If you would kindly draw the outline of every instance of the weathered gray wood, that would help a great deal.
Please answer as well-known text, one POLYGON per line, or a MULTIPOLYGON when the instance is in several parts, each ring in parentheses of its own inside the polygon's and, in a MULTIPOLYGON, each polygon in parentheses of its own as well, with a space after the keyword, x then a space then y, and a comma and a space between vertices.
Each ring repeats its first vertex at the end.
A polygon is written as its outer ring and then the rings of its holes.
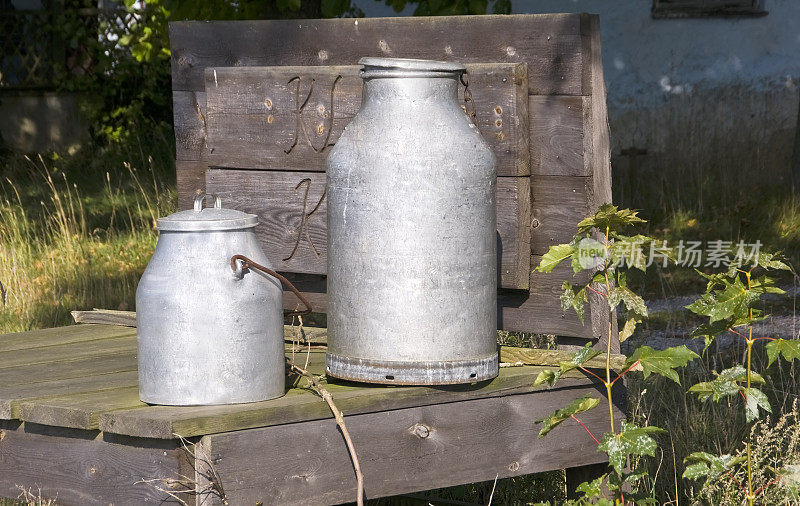
MULTIPOLYGON (((260 223, 256 229, 263 250, 278 271, 320 274, 326 273, 327 263, 325 173, 314 172, 253 171, 222 169, 208 169, 206 177, 206 190, 222 198, 224 206, 259 215, 260 223)), ((500 285, 506 288, 519 289, 528 288, 530 240, 527 224, 530 220, 529 177, 503 177, 498 179, 497 200, 497 224, 500 237, 500 285)))
MULTIPOLYGON (((590 387, 578 387, 519 395, 506 396, 364 414, 348 414, 346 421, 364 474, 366 495, 369 499, 428 489, 602 462, 605 456, 593 450, 594 444, 589 435, 574 421, 566 421, 543 439, 537 439, 539 427, 533 422, 581 395, 596 392, 590 387)), ((224 484, 227 500, 232 504, 335 504, 354 500, 356 483, 351 462, 342 437, 333 419, 300 424, 290 424, 246 431, 205 436, 201 443, 204 455, 211 461, 224 484)), ((582 421, 596 433, 602 433, 607 427, 607 412, 597 409, 583 414, 582 421)))
POLYGON ((528 253, 531 240, 531 198, 530 177, 516 178, 502 177, 497 180, 496 200, 497 214, 497 229, 500 240, 498 244, 499 270, 499 287, 511 289, 529 289, 530 269, 530 257, 528 253))
MULTIPOLYGON (((254 169, 324 171, 328 153, 361 105, 362 83, 359 66, 280 67, 224 67, 206 68, 207 142, 208 153, 203 155, 211 166, 254 169)), ((528 103, 525 64, 476 64, 467 66, 469 87, 476 113, 475 123, 496 156, 498 174, 502 176, 529 175, 528 122, 528 103)), ((192 101, 175 105, 187 108, 198 108, 192 101)), ((192 117, 192 109, 179 113, 183 117, 192 117)), ((459 85, 460 100, 463 104, 464 87, 459 85)), ((192 155, 187 152, 178 152, 179 158, 192 155)), ((203 124, 193 120, 193 127, 202 128, 203 124)), ((191 138, 201 138, 200 133, 191 138)))
MULTIPOLYGON (((136 483, 143 479, 164 478, 177 479, 190 464, 183 451, 175 448, 175 442, 162 442, 157 445, 140 440, 140 446, 113 444, 102 440, 98 432, 79 431, 44 427, 26 424, 20 426, 8 425, 0 421, 0 497, 17 497, 20 491, 17 487, 21 486, 46 499, 54 499, 58 505, 101 505, 178 504, 165 494, 146 484, 136 483)), ((185 496, 185 500, 193 500, 192 496, 185 496)))
POLYGON ((129 371, 137 371, 136 355, 131 351, 106 355, 92 356, 80 359, 65 358, 64 360, 45 362, 37 364, 28 364, 0 369, 0 383, 4 388, 21 384, 35 384, 52 381, 129 371))
MULTIPOLYGON (((589 79, 592 96, 585 99, 585 110, 588 114, 585 142, 590 169, 592 191, 588 193, 588 206, 590 212, 594 212, 599 206, 612 201, 611 184, 611 170, 610 147, 606 100, 606 94, 601 53, 601 37, 598 17, 586 15, 582 28, 582 33, 585 41, 584 46, 588 48, 584 53, 586 71, 583 77, 589 79)), ((609 317, 609 310, 605 300, 601 296, 591 292, 589 296, 589 304, 592 309, 590 319, 593 335, 598 336, 597 347, 606 348, 607 339, 611 339, 610 350, 617 354, 620 349, 617 321, 616 317, 609 317), (609 319, 612 323, 609 337, 608 325, 609 319)))
MULTIPOLYGON (((0 337, 0 353, 46 346, 59 345, 130 336, 135 335, 135 331, 128 328, 103 328, 75 325, 71 326, 16 333, 5 334, 0 337)), ((0 368, 5 364, 4 355, 0 359, 0 368)))
MULTIPOLYGON (((320 398, 307 390, 291 389, 285 397, 256 403, 225 406, 181 407, 155 406, 100 413, 99 428, 104 431, 131 436, 154 438, 171 438, 177 433, 184 437, 328 418, 332 417, 330 410, 320 398)), ((338 407, 348 416, 358 413, 376 412, 407 407, 439 404, 542 390, 542 386, 534 387, 532 382, 542 367, 524 366, 501 369, 499 377, 484 384, 446 387, 411 387, 377 388, 341 382, 327 384, 326 388, 330 391, 338 407)), ((559 384, 566 387, 591 383, 581 372, 563 377, 559 384)), ((309 370, 319 372, 324 368, 324 352, 312 350, 309 370)))
POLYGON ((459 61, 465 63, 497 62, 506 63, 527 63, 529 93, 545 95, 557 94, 574 95, 588 94, 583 85, 581 25, 586 23, 586 17, 576 14, 547 14, 502 16, 338 19, 290 21, 170 22, 173 90, 203 91, 203 72, 206 67, 293 65, 354 65, 363 55, 373 55, 459 61))
POLYGON ((136 327, 136 312, 98 309, 94 309, 91 311, 72 311, 71 314, 75 323, 114 325, 132 327, 136 327))
POLYGON ((587 176, 591 174, 591 168, 585 156, 584 148, 585 130, 588 125, 585 116, 588 112, 586 97, 574 96, 530 96, 529 99, 530 121, 531 172, 534 176, 549 175, 574 176, 587 176))
POLYGON ((206 92, 202 88, 195 91, 173 91, 173 111, 177 158, 187 160, 197 160, 202 159, 204 154, 208 152, 207 143, 207 127, 206 92))
POLYGON ((148 406, 139 400, 138 383, 133 386, 109 389, 27 400, 19 403, 19 419, 24 421, 47 425, 91 430, 98 429, 98 421, 101 413, 109 411, 129 409, 148 406))
POLYGON ((193 204, 194 197, 197 191, 205 191, 205 174, 208 167, 207 162, 201 161, 187 161, 178 159, 176 162, 176 169, 178 196, 178 207, 180 210, 191 209, 193 204))
POLYGON ((71 378, 42 382, 30 382, 14 385, 0 384, 0 419, 20 419, 20 405, 23 401, 38 398, 86 393, 101 390, 138 386, 136 366, 134 356, 133 365, 133 370, 71 378))
POLYGON ((592 204, 588 197, 592 193, 593 177, 545 176, 531 176, 532 199, 531 204, 531 252, 535 255, 544 255, 551 246, 570 242, 577 231, 577 223, 588 214, 592 204))
POLYGON ((0 363, 0 372, 11 367, 89 358, 135 351, 137 346, 136 337, 129 332, 127 336, 64 344, 17 350, 3 353, 0 363))

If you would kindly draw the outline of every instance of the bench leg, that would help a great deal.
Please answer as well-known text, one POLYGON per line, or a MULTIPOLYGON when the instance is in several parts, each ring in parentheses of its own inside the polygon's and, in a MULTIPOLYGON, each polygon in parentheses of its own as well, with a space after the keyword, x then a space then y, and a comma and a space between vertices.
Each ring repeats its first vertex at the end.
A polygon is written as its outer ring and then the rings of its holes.
POLYGON ((609 467, 607 463, 600 463, 576 467, 566 468, 566 480, 567 498, 572 499, 577 499, 580 494, 576 494, 575 489, 582 483, 592 481, 607 472, 609 467))

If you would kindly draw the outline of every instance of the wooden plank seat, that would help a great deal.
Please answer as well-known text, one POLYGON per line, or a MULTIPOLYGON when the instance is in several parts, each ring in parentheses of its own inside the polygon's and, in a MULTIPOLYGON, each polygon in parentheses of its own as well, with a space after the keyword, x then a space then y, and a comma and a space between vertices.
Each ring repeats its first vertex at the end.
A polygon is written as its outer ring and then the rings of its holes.
MULTIPOLYGON (((44 497, 58 497, 59 504, 138 504, 145 500, 164 500, 169 498, 141 479, 175 479, 195 472, 203 463, 183 450, 177 436, 187 437, 215 463, 229 504, 262 503, 326 504, 353 500, 355 481, 347 451, 326 404, 294 377, 285 397, 264 402, 224 406, 171 407, 145 405, 138 400, 135 329, 110 325, 78 325, 69 327, 7 335, 0 340, 0 496, 17 496, 16 486, 41 487, 44 497)), ((457 484, 600 462, 603 455, 585 451, 591 440, 576 423, 567 422, 546 439, 537 440, 537 420, 577 396, 596 391, 596 385, 580 373, 571 373, 553 389, 532 386, 541 366, 502 367, 500 377, 482 384, 447 387, 389 387, 330 381, 326 385, 345 416, 364 469, 368 497, 377 497, 457 484), (400 470, 418 478, 399 477, 400 470)), ((295 347, 294 360, 318 374, 324 370, 324 348, 295 347)), ((500 360, 529 361, 529 349, 502 348, 500 360)), ((586 415, 584 422, 602 432, 604 416, 599 409, 586 415)), ((567 356, 566 352, 552 351, 543 354, 543 361, 553 364, 567 356)), ((200 498, 184 493, 183 499, 200 504, 200 498)))

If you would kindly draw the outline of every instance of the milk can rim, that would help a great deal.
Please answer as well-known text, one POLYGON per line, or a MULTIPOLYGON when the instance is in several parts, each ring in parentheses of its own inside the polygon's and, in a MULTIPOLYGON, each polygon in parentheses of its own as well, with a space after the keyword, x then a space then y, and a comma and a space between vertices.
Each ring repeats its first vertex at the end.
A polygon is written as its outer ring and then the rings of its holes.
POLYGON ((206 208, 198 212, 191 210, 178 212, 156 220, 156 229, 160 231, 216 231, 252 228, 258 225, 258 216, 231 209, 222 209, 206 208))
POLYGON ((375 57, 363 57, 357 62, 367 67, 389 70, 411 70, 433 72, 463 72, 467 69, 464 64, 458 62, 418 59, 395 58, 375 57))

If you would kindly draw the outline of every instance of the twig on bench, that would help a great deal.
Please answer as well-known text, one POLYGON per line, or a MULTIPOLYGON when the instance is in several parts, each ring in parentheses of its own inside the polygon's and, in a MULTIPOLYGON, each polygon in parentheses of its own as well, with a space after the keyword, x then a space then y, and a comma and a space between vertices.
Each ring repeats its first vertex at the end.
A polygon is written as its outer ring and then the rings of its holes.
POLYGON ((364 490, 364 481, 362 472, 351 436, 346 426, 343 414, 336 406, 330 393, 321 383, 317 376, 296 365, 287 357, 286 360, 289 367, 290 371, 307 379, 312 389, 327 403, 344 438, 353 464, 357 480, 357 506, 363 506, 364 490))

